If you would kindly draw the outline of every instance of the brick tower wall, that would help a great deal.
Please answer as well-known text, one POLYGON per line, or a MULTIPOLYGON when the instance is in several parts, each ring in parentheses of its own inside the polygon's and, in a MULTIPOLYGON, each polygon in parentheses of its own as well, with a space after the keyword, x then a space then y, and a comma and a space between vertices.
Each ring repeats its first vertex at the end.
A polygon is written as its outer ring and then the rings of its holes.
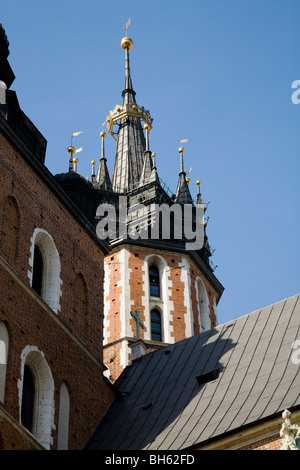
POLYGON ((0 196, 0 320, 6 327, 9 339, 5 394, 4 403, 0 402, 0 407, 11 419, 1 418, 1 444, 5 448, 22 448, 31 446, 30 438, 24 441, 22 435, 27 432, 20 424, 20 405, 19 386, 21 379, 21 354, 27 346, 34 347, 43 354, 52 374, 54 385, 54 422, 51 448, 56 449, 58 421, 60 385, 65 382, 70 396, 69 449, 79 449, 83 447, 113 400, 113 394, 103 377, 102 353, 103 339, 103 267, 104 253, 100 246, 83 226, 69 213, 62 199, 54 194, 45 180, 25 160, 15 146, 0 133, 0 171, 1 175, 0 196), (32 238, 35 229, 43 230, 52 236, 60 261, 59 307, 57 313, 30 287, 32 238))
MULTIPOLYGON (((105 258, 105 278, 104 311, 105 315, 104 332, 104 362, 109 369, 113 381, 118 377, 130 359, 130 351, 127 346, 128 340, 136 337, 136 322, 129 312, 137 309, 140 313, 140 318, 146 329, 140 329, 140 338, 156 347, 155 342, 151 342, 150 309, 156 306, 163 311, 164 323, 164 344, 175 343, 200 332, 199 305, 197 283, 200 278, 205 285, 209 314, 209 327, 214 327, 217 323, 215 300, 215 293, 196 266, 186 256, 179 253, 128 245, 124 245, 120 248, 116 249, 105 258), (163 302, 157 301, 149 296, 149 288, 147 263, 156 262, 165 271, 161 281, 161 287, 163 302)), ((150 345, 148 351, 154 350, 150 345)))

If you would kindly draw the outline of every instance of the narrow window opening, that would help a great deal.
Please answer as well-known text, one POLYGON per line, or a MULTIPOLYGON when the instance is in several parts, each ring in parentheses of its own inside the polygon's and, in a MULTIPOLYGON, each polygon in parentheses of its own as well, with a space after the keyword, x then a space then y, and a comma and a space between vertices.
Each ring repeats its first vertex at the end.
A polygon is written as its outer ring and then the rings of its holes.
POLYGON ((156 297, 160 297, 160 286, 159 273, 158 269, 154 266, 151 266, 149 269, 149 274, 150 292, 150 296, 156 297))
POLYGON ((151 339, 154 341, 162 341, 162 331, 161 320, 161 316, 160 312, 156 309, 151 310, 151 339))
POLYGON ((40 248, 36 245, 35 244, 34 253, 33 273, 32 282, 32 287, 38 295, 42 296, 42 289, 43 271, 44 267, 43 258, 40 248))
POLYGON ((29 366, 25 365, 24 371, 23 390, 22 400, 21 421, 23 426, 31 432, 32 432, 33 418, 34 403, 35 395, 35 389, 34 378, 31 370, 29 366))

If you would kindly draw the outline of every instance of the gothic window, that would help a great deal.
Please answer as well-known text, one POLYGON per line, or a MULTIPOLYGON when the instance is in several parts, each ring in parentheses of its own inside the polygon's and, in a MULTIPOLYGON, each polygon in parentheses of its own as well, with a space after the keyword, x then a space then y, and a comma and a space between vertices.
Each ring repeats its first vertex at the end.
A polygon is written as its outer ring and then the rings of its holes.
POLYGON ((31 240, 31 257, 29 261, 30 266, 32 266, 32 271, 29 273, 30 283, 32 287, 56 314, 60 309, 61 286, 62 282, 60 278, 60 258, 52 237, 44 230, 36 228, 31 240))
POLYGON ((151 339, 154 341, 162 341, 162 328, 161 315, 159 311, 160 310, 154 309, 151 312, 151 339))
POLYGON ((149 269, 149 276, 150 292, 150 296, 156 297, 160 297, 160 285, 159 272, 156 266, 150 266, 149 269))
POLYGON ((69 421, 69 414, 70 404, 69 393, 66 385, 62 382, 60 389, 59 413, 58 424, 58 437, 57 450, 67 450, 68 448, 69 421))
POLYGON ((23 388, 22 403, 21 418, 21 422, 23 426, 31 432, 32 432, 33 418, 34 404, 35 392, 35 388, 34 377, 30 367, 26 364, 24 369, 23 388))
POLYGON ((7 369, 8 350, 9 340, 8 332, 6 327, 4 323, 0 321, 0 402, 4 402, 5 394, 6 373, 7 369))
POLYGON ((18 382, 20 414, 20 423, 48 450, 52 443, 52 439, 51 435, 52 431, 55 427, 54 422, 54 383, 51 371, 43 353, 34 346, 26 346, 21 355, 22 362, 21 367, 21 378, 18 382))
POLYGON ((42 296, 42 289, 43 273, 44 265, 43 260, 43 256, 41 250, 38 245, 35 245, 34 252, 33 274, 32 275, 32 287, 36 292, 38 295, 42 296))

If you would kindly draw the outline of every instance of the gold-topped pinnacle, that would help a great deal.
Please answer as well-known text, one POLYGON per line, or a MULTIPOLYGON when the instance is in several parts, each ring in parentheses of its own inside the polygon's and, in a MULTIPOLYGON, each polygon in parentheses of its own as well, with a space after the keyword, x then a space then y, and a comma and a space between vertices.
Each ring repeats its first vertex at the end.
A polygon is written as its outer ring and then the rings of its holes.
POLYGON ((73 154, 75 152, 75 148, 73 146, 69 146, 67 149, 68 153, 73 154))
POLYGON ((121 46, 124 51, 127 47, 130 51, 131 47, 132 49, 133 43, 132 39, 128 37, 124 37, 121 41, 121 46))
POLYGON ((102 138, 105 138, 106 136, 106 134, 103 130, 100 134, 101 139, 102 138))
POLYGON ((202 182, 198 179, 196 183, 198 187, 201 183, 202 182))
POLYGON ((182 147, 180 147, 178 151, 179 151, 180 154, 183 154, 184 152, 184 148, 182 147))
POLYGON ((91 161, 91 165, 94 166, 96 165, 96 163, 94 159, 91 161))

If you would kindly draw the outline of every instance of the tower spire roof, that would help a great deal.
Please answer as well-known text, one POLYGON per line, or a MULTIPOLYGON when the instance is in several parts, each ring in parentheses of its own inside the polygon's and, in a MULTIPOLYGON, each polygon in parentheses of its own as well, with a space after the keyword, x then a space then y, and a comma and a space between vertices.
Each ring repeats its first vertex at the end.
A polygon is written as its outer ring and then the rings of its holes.
POLYGON ((100 136, 102 140, 102 147, 101 156, 97 173, 96 177, 96 181, 99 185, 100 188, 107 191, 107 190, 111 190, 111 182, 109 173, 107 165, 107 159, 105 158, 104 145, 104 139, 106 136, 105 132, 101 131, 100 136))
POLYGON ((186 172, 184 171, 184 167, 183 156, 184 150, 181 146, 179 149, 180 159, 180 170, 179 177, 176 194, 175 198, 175 202, 181 204, 192 204, 193 202, 190 192, 188 183, 186 180, 186 172))
POLYGON ((133 40, 126 36, 121 40, 121 46, 125 53, 125 85, 122 93, 123 101, 122 106, 118 105, 110 113, 106 120, 107 126, 110 133, 115 139, 117 143, 112 178, 112 187, 115 192, 122 193, 127 192, 140 181, 144 164, 144 156, 146 148, 146 141, 141 121, 142 120, 148 125, 150 130, 152 129, 152 120, 149 112, 143 107, 138 106, 135 99, 136 94, 133 88, 130 70, 130 63, 129 52, 133 45, 133 40), (113 127, 118 122, 118 131, 114 134, 113 127))

